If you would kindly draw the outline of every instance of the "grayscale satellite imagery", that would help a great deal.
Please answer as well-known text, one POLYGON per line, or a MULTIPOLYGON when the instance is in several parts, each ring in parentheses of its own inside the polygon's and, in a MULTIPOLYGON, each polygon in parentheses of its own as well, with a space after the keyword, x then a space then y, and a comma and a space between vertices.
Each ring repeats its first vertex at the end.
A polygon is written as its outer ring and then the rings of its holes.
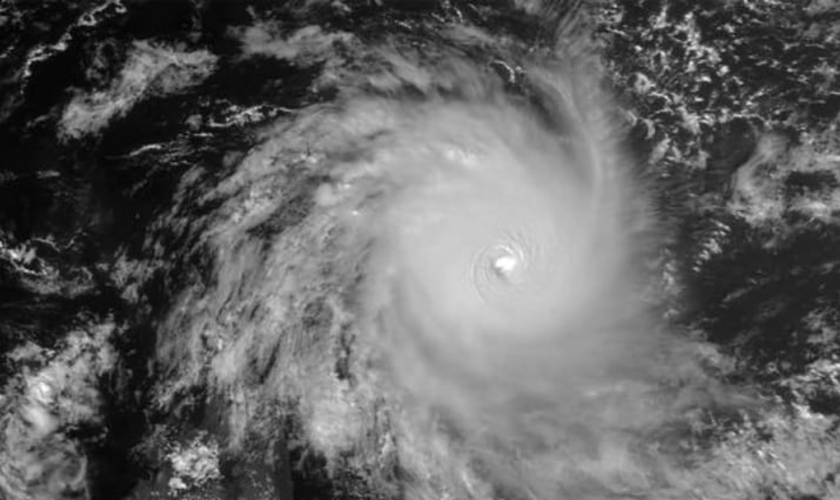
POLYGON ((840 500, 840 0, 0 0, 0 500, 840 500))

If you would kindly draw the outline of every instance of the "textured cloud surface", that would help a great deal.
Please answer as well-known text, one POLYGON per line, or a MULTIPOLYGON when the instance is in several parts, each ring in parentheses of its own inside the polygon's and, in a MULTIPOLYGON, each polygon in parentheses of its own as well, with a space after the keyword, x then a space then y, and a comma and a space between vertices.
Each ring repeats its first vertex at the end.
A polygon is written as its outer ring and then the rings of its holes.
POLYGON ((613 391, 620 382, 641 376, 655 345, 641 305, 636 258, 646 243, 641 230, 649 222, 633 198, 637 193, 629 174, 632 165, 619 153, 594 96, 585 92, 574 98, 594 99, 569 103, 564 95, 581 89, 557 88, 551 106, 567 120, 564 131, 536 117, 534 113, 501 100, 491 103, 431 105, 397 133, 389 145, 377 153, 377 168, 393 187, 371 218, 375 236, 363 306, 370 316, 369 330, 382 348, 387 372, 417 405, 437 410, 457 428, 486 447, 488 438, 506 445, 522 440, 541 440, 539 432, 559 432, 574 420, 580 402, 601 391, 613 391), (549 416, 541 430, 528 421, 537 413, 549 416))

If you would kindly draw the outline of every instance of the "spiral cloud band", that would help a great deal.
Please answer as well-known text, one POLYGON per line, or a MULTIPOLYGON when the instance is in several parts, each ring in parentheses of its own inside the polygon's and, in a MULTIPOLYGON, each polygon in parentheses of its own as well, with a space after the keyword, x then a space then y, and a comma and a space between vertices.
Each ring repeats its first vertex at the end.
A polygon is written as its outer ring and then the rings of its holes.
MULTIPOLYGON (((649 222, 629 172, 632 166, 617 146, 595 92, 584 90, 571 78, 541 102, 566 121, 552 124, 534 108, 496 97, 493 101, 466 104, 449 102, 429 103, 394 128, 363 169, 377 173, 377 183, 364 184, 368 200, 377 185, 388 187, 364 215, 373 245, 368 257, 362 305, 368 338, 378 347, 387 384, 403 392, 415 407, 445 416, 454 431, 476 447, 486 448, 486 438, 510 443, 537 439, 527 421, 539 407, 558 435, 589 395, 612 390, 622 381, 639 376, 653 347, 639 295, 637 259, 646 244, 643 231, 649 222), (574 108, 565 97, 576 92, 574 108)), ((548 87, 539 73, 532 74, 535 81, 548 87)))
MULTIPOLYGON (((201 173, 186 177, 179 188, 186 207, 194 191, 205 216, 197 221, 190 210, 165 222, 166 228, 194 228, 196 256, 211 248, 214 280, 186 290, 168 315, 158 342, 157 359, 174 374, 158 387, 157 401, 168 406, 192 386, 206 383, 223 409, 229 449, 241 448, 250 434, 278 433, 275 410, 299 429, 311 447, 336 469, 353 457, 352 470, 372 471, 371 484, 399 485, 404 498, 600 498, 583 492, 592 484, 623 489, 637 469, 629 454, 626 428, 640 429, 657 420, 656 411, 638 406, 657 345, 642 303, 639 264, 647 249, 651 223, 637 173, 621 148, 611 106, 600 90, 600 76, 588 65, 594 54, 507 54, 521 64, 515 87, 468 56, 487 41, 473 31, 452 27, 437 60, 411 50, 413 38, 352 49, 384 63, 388 71, 333 68, 318 83, 343 82, 332 102, 312 104, 263 128, 260 145, 248 151, 229 174, 204 189, 201 173)), ((499 54, 512 49, 499 42, 499 54)))

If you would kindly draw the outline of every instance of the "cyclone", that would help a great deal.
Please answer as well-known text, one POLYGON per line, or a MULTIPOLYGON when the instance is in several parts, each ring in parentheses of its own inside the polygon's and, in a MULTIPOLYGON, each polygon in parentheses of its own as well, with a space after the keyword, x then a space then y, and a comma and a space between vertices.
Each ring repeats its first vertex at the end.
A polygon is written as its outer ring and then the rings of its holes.
POLYGON ((567 121, 562 127, 542 119, 534 108, 502 100, 486 103, 448 103, 428 105, 397 131, 375 156, 376 169, 388 190, 365 217, 372 243, 361 306, 369 339, 379 348, 385 378, 419 408, 433 408, 461 430, 479 428, 497 440, 527 440, 532 431, 526 421, 533 406, 546 410, 557 433, 585 397, 638 374, 652 348, 653 335, 646 328, 646 314, 640 298, 639 257, 645 246, 644 228, 651 222, 636 198, 641 192, 630 175, 633 165, 616 144, 614 133, 603 119, 602 102, 588 90, 573 106, 563 97, 580 90, 574 79, 555 80, 550 106, 567 121))
POLYGON ((357 216, 371 242, 362 301, 368 327, 394 377, 422 399, 464 401, 458 387, 474 396, 478 387, 491 400, 567 386, 569 380, 605 370, 630 346, 639 344, 638 321, 641 315, 634 277, 637 253, 644 244, 639 228, 648 222, 633 198, 638 192, 631 175, 632 163, 620 151, 594 92, 583 91, 572 78, 554 84, 550 106, 567 121, 563 127, 541 118, 535 108, 501 99, 475 103, 437 102, 406 112, 391 104, 382 108, 411 118, 398 122, 362 167, 368 176, 374 171, 375 182, 354 182, 360 199, 369 200, 357 216), (563 94, 580 92, 584 99, 573 106, 563 94))
MULTIPOLYGON (((2 490, 17 499, 43 498, 36 491, 85 490, 88 476, 116 491, 91 498, 221 498, 587 499, 644 492, 653 467, 632 453, 667 416, 650 373, 661 345, 648 304, 646 257, 655 249, 655 224, 642 171, 623 147, 626 121, 606 89, 599 54, 577 27, 586 20, 579 2, 394 2, 371 2, 218 3, 219 27, 211 23, 192 46, 132 39, 111 84, 75 90, 54 118, 57 144, 97 160, 91 178, 102 205, 90 226, 109 237, 108 290, 124 323, 69 337, 67 352, 21 389, 20 411, 4 425, 18 436, 0 451, 2 490), (74 434, 76 427, 98 429, 100 413, 118 404, 108 442, 74 434), (55 467, 37 469, 39 449, 53 452, 55 467), (59 395, 70 395, 80 410, 57 411, 59 395), (131 436, 123 439, 123 415, 136 415, 131 436), (105 450, 87 455, 83 444, 93 442, 105 450), (111 459, 111 444, 123 454, 123 463, 111 459), (149 469, 133 483, 118 479, 149 469)), ((41 354, 21 350, 20 359, 41 354)))

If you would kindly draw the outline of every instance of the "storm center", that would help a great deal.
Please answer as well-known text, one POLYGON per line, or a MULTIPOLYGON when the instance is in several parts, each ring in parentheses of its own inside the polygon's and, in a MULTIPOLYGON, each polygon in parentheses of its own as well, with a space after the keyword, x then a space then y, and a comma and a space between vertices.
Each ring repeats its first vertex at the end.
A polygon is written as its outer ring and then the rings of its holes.
POLYGON ((493 274, 497 278, 509 283, 513 282, 523 263, 523 256, 520 249, 506 245, 500 245, 495 248, 490 256, 489 263, 493 274))
POLYGON ((493 262, 493 271, 499 276, 506 279, 514 270, 518 264, 518 259, 512 255, 505 255, 495 259, 493 262))

